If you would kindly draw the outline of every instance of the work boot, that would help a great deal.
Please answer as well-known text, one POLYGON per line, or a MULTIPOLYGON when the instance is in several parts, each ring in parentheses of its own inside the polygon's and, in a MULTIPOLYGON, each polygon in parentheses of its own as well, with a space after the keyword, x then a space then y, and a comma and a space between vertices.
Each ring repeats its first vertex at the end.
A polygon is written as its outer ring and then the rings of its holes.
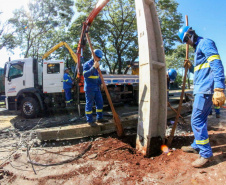
POLYGON ((192 164, 193 167, 198 168, 203 167, 209 160, 209 158, 205 158, 200 156, 197 160, 195 160, 192 164))
POLYGON ((191 147, 193 146, 182 146, 181 150, 184 152, 186 152, 198 154, 198 151, 193 148, 191 147))
POLYGON ((220 118, 220 114, 216 114, 216 118, 220 118))
POLYGON ((96 123, 105 123, 109 121, 107 120, 106 120, 102 118, 103 119, 98 119, 97 118, 96 123))
POLYGON ((96 123, 92 122, 87 122, 87 124, 88 124, 92 127, 96 127, 98 125, 96 123))

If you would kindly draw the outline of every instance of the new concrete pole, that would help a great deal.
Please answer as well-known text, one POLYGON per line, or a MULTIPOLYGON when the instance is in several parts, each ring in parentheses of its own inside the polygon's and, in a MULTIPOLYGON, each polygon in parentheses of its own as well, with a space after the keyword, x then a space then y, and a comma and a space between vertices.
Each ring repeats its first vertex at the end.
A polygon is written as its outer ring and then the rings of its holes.
POLYGON ((167 115, 167 93, 166 70, 164 52, 163 44, 158 16, 156 10, 154 1, 150 0, 135 0, 136 8, 138 33, 139 51, 139 111, 138 124, 136 144, 136 148, 140 151, 146 156, 149 156, 159 151, 162 144, 164 142, 166 125, 167 115))

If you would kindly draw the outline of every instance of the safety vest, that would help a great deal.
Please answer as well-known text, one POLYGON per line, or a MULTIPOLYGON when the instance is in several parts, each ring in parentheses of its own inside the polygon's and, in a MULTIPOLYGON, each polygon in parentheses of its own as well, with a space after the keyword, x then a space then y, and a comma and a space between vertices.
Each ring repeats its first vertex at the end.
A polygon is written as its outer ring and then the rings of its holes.
POLYGON ((199 94, 197 93, 206 94, 213 94, 213 89, 216 88, 220 88, 224 89, 225 88, 224 81, 225 81, 224 70, 218 51, 215 44, 212 40, 199 37, 196 44, 195 56, 194 65, 194 94, 199 94))

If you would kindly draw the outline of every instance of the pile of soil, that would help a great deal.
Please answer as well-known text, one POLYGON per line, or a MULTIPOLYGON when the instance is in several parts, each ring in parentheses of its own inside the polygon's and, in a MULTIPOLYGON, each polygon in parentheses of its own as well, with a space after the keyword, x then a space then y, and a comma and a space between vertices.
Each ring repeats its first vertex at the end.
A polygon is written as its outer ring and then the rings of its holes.
MULTIPOLYGON (((226 175, 225 168, 226 160, 225 142, 225 130, 221 128, 221 131, 210 131, 210 139, 212 142, 214 153, 214 160, 209 162, 205 168, 195 169, 190 165, 199 155, 195 154, 183 153, 180 149, 172 148, 167 152, 155 157, 146 158, 127 143, 115 138, 110 137, 106 138, 98 138, 92 142, 86 142, 71 146, 50 148, 33 148, 30 152, 31 160, 41 164, 49 165, 65 161, 74 157, 79 156, 76 160, 60 165, 44 167, 42 166, 33 166, 37 174, 36 176, 32 170, 31 164, 27 162, 26 152, 19 152, 12 157, 10 163, 6 164, 3 169, 6 175, 3 174, 0 183, 5 184, 61 184, 145 184, 224 184, 226 175), (86 150, 85 155, 79 155, 86 150)), ((173 141, 177 144, 184 140, 180 136, 173 141)), ((192 141, 191 137, 187 138, 192 141)))

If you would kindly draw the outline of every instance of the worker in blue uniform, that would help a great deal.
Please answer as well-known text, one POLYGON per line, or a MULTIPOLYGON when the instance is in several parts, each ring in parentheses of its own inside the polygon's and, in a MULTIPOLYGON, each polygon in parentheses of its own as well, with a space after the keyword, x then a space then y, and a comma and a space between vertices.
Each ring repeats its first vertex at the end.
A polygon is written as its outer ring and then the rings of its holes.
POLYGON ((175 69, 168 69, 167 72, 167 92, 168 102, 169 100, 169 93, 170 83, 173 83, 175 80, 177 76, 177 73, 175 69))
MULTIPOLYGON (((222 106, 225 101, 225 96, 224 91, 225 87, 224 80, 225 82, 224 69, 217 48, 215 44, 212 40, 198 36, 192 28, 188 26, 184 26, 179 30, 178 35, 180 39, 183 43, 187 43, 195 49, 194 68, 194 90, 193 92, 195 96, 191 120, 191 124, 195 139, 191 146, 185 146, 181 148, 185 152, 190 152, 199 153, 199 158, 192 163, 192 167, 201 167, 205 165, 213 155, 209 140, 207 128, 207 118, 209 114, 211 109, 212 103, 216 106, 222 106)), ((189 68, 192 66, 190 60, 185 60, 184 65, 189 68)))
POLYGON ((87 121, 87 123, 91 126, 96 126, 96 125, 93 120, 92 112, 92 108, 95 101, 96 109, 97 118, 96 116, 96 122, 101 123, 105 122, 105 120, 103 118, 103 100, 100 88, 101 84, 101 80, 98 73, 97 69, 99 66, 99 62, 101 59, 103 55, 102 51, 98 49, 97 48, 94 52, 95 56, 84 64, 83 66, 83 70, 84 80, 85 81, 84 86, 85 96, 86 100, 85 113, 87 121))
POLYGON ((64 71, 63 82, 63 87, 65 94, 66 104, 67 108, 69 106, 71 106, 73 99, 72 101, 71 90, 73 84, 72 79, 69 74, 69 69, 67 68, 66 67, 64 71))

